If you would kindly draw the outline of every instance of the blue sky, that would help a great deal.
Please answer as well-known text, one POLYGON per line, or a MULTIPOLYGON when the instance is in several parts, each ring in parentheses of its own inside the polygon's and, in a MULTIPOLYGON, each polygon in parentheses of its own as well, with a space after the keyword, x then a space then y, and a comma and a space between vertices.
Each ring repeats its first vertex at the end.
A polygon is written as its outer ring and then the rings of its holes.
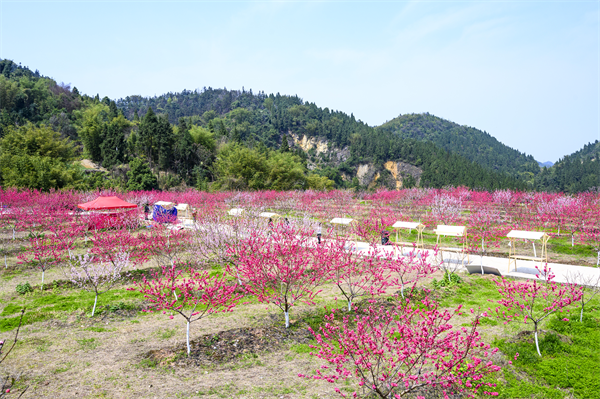
POLYGON ((61 82, 70 83, 83 93, 118 98, 136 94, 147 96, 206 87, 250 90, 294 95, 321 106, 350 113, 372 126, 381 124, 401 114, 427 112, 461 124, 483 129, 507 145, 534 156, 538 161, 555 161, 600 138, 599 9, 597 1, 461 1, 277 1, 53 1, 1 0, 0 56, 23 64, 61 82))

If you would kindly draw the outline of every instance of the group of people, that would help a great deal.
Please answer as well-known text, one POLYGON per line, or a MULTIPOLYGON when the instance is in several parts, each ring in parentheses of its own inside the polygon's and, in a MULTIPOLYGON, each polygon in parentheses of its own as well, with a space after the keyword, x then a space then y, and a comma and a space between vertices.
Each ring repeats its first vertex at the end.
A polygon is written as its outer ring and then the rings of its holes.
MULTIPOLYGON (((317 236, 318 244, 321 244, 322 230, 322 224, 323 223, 319 222, 315 230, 317 236)), ((269 236, 272 232, 274 227, 274 223, 272 218, 269 218, 268 224, 269 230, 269 236)), ((289 227, 290 225, 288 218, 284 218, 284 223, 286 227, 289 227)))
MULTIPOLYGON (((391 245, 390 236, 390 232, 386 230, 381 230, 381 245, 391 245)), ((317 236, 318 244, 321 244, 322 232, 322 224, 323 223, 319 222, 315 230, 316 236, 317 236)), ((273 218, 269 218, 268 224, 269 230, 269 235, 272 233, 274 226, 273 218)), ((284 218, 284 222, 286 226, 290 226, 290 222, 289 222, 288 218, 284 218)))

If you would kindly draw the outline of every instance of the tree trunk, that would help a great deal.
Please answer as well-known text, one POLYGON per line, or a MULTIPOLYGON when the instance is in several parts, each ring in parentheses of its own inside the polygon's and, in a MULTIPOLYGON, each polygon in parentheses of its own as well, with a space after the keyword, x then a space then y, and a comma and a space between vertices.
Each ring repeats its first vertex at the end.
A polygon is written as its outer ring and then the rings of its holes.
POLYGON ((481 269, 481 274, 484 275, 483 262, 483 252, 482 252, 480 265, 481 269))
POLYGON ((284 312, 285 316, 285 325, 286 329, 289 328, 289 311, 286 311, 284 312))
POLYGON ((187 351, 187 355, 189 356, 191 351, 190 347, 189 334, 189 330, 190 324, 189 320, 187 320, 186 331, 186 337, 187 351))
POLYGON ((41 288, 42 292, 44 288, 44 278, 45 270, 42 269, 42 275, 41 288))
POLYGON ((95 299, 92 312, 91 317, 93 317, 95 313, 96 306, 97 304, 98 295, 96 292, 95 299))
POLYGON ((348 312, 350 312, 352 307, 352 298, 349 298, 348 301, 348 312))
POLYGON ((580 322, 582 322, 584 308, 583 295, 582 298, 582 302, 580 314, 580 322))
POLYGON ((538 335, 537 323, 535 324, 535 328, 534 335, 537 352, 540 357, 542 356, 539 348, 538 335))

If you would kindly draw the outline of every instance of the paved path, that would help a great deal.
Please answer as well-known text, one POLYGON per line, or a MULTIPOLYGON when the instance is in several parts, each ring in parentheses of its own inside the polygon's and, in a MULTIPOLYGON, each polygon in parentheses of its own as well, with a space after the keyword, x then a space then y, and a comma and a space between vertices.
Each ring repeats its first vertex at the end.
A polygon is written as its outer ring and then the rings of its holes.
MULTIPOLYGON (((543 268, 542 263, 523 260, 516 260, 517 269, 509 270, 508 258, 474 255, 469 255, 468 265, 463 259, 461 255, 455 253, 443 252, 443 257, 449 270, 456 271, 468 272, 466 266, 476 266, 472 268, 480 270, 479 266, 489 267, 497 270, 501 275, 514 278, 536 280, 538 272, 535 266, 543 268)), ((548 263, 549 268, 555 276, 554 281, 562 283, 567 282, 575 282, 581 285, 600 287, 600 268, 596 267, 569 265, 554 263, 548 263)), ((414 249, 407 247, 402 248, 391 245, 386 246, 376 245, 378 252, 389 257, 406 256, 414 249)), ((348 241, 346 247, 359 255, 370 256, 371 248, 367 242, 353 241, 348 241)), ((419 253, 428 252, 428 262, 435 264, 436 260, 432 250, 425 251, 417 250, 419 253)), ((308 245, 317 245, 317 239, 313 238, 308 245)), ((198 224, 193 224, 185 228, 198 228, 198 224)), ((175 228, 184 228, 183 224, 175 228)))
MULTIPOLYGON (((536 274, 539 273, 535 266, 543 268, 543 263, 523 260, 517 260, 517 266, 515 271, 513 263, 512 268, 509 272, 508 258, 502 258, 489 256, 469 255, 468 266, 475 266, 479 273, 481 265, 496 269, 503 276, 522 279, 537 279, 536 274)), ((548 266, 555 276, 554 281, 563 283, 569 281, 574 282, 575 277, 577 284, 600 287, 600 268, 587 266, 568 265, 555 263, 548 263, 548 266)), ((444 251, 442 255, 445 260, 447 266, 449 270, 467 272, 466 264, 466 259, 462 260, 462 255, 444 251)), ((398 247, 377 245, 378 250, 390 257, 405 256, 412 251, 412 248, 405 247, 402 254, 400 253, 402 249, 398 247)), ((353 242, 348 247, 358 254, 365 256, 369 255, 370 248, 368 243, 364 242, 353 242)), ((429 250, 428 253, 430 262, 435 263, 435 259, 433 255, 433 251, 429 250)), ((423 251, 418 250, 419 253, 423 251)))

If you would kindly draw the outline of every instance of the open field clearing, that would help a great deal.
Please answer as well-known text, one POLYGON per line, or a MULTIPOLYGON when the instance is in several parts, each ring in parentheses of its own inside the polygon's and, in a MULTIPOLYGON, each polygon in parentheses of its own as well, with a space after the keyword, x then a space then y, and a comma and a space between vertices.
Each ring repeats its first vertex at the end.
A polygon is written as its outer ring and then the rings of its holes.
MULTIPOLYGON (((456 202, 460 191, 419 192, 406 189, 400 199, 356 198, 346 192, 318 193, 278 193, 179 194, 198 211, 187 219, 172 220, 167 224, 144 220, 143 204, 172 199, 132 193, 125 197, 141 206, 132 213, 86 215, 53 203, 79 203, 82 198, 66 193, 34 197, 26 208, 11 204, 3 209, 1 241, 5 264, 0 269, 0 339, 4 341, 0 363, 3 390, 0 397, 47 398, 162 398, 166 397, 247 398, 333 398, 357 392, 358 397, 442 398, 448 397, 557 398, 600 398, 600 298, 597 281, 584 282, 589 288, 556 282, 538 261, 539 281, 505 279, 491 275, 470 275, 435 260, 433 248, 440 244, 464 248, 457 255, 470 256, 472 265, 481 253, 508 262, 507 231, 538 231, 548 235, 548 261, 596 268, 595 229, 588 226, 599 210, 597 196, 572 199, 585 203, 588 230, 570 231, 573 221, 561 222, 561 236, 555 218, 535 224, 515 199, 499 222, 478 224, 470 218, 481 211, 474 204, 477 192, 470 193, 470 202, 456 202), (392 225, 396 220, 427 221, 422 243, 431 256, 383 256, 381 240, 397 241, 392 225), (437 226, 467 226, 465 237, 440 238, 431 229, 437 226), (455 211, 433 212, 441 198, 453 203, 455 211), (326 224, 333 216, 356 219, 346 225, 326 224), (351 250, 354 242, 371 249, 363 253, 351 250), (409 195, 419 198, 400 207, 409 195), (188 347, 185 320, 190 321, 188 347), (231 216, 231 209, 244 209, 231 216), (323 232, 318 245, 316 233, 323 232)), ((534 251, 541 257, 541 244, 517 240, 522 256, 534 251)), ((398 241, 419 243, 416 230, 400 232, 398 241)), ((533 199, 536 209, 557 197, 533 199)))

